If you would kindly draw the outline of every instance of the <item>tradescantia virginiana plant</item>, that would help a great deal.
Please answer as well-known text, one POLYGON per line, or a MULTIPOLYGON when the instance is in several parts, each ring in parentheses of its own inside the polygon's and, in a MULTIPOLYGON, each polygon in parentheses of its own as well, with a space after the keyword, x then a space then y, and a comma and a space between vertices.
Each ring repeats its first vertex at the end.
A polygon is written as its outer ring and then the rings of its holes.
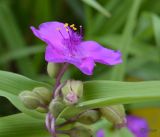
POLYGON ((146 122, 140 118, 129 116, 126 117, 124 108, 122 104, 131 103, 156 99, 160 99, 160 93, 158 91, 160 87, 160 81, 142 82, 133 82, 135 83, 127 82, 105 81, 91 81, 83 82, 78 80, 68 79, 65 81, 60 80, 70 64, 72 64, 81 70, 85 75, 92 75, 95 62, 98 62, 107 65, 116 65, 122 62, 121 54, 120 51, 115 51, 105 48, 93 41, 82 41, 82 28, 81 26, 79 34, 74 24, 71 25, 58 22, 49 22, 47 23, 43 23, 38 29, 31 27, 33 33, 47 44, 45 55, 45 58, 48 63, 48 74, 54 78, 56 82, 51 85, 46 83, 37 82, 16 74, 0 71, 0 95, 9 99, 18 109, 22 111, 22 114, 18 114, 13 116, 1 118, 0 123, 6 123, 4 126, 0 124, 1 129, 0 132, 0 136, 9 137, 14 132, 17 136, 50 137, 48 136, 57 137, 61 136, 82 137, 92 137, 90 136, 105 137, 105 132, 100 128, 96 128, 92 125, 97 125, 105 119, 113 124, 116 129, 123 133, 124 131, 127 136, 132 136, 132 133, 137 136, 147 136, 146 132, 141 132, 141 129, 149 130, 146 122), (17 128, 13 128, 15 123, 17 128), (30 130, 26 132, 26 127, 30 130), (135 123, 135 125, 129 123, 135 123), (59 65, 60 62, 61 68, 59 65))

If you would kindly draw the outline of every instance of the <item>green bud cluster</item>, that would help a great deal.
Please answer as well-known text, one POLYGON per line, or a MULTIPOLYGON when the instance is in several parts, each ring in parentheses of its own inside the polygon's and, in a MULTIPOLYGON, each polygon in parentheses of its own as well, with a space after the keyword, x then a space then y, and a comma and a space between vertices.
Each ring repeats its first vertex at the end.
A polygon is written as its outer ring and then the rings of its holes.
POLYGON ((52 115, 56 118, 62 111, 66 106, 68 106, 72 105, 77 104, 79 100, 82 96, 83 92, 83 83, 81 81, 69 80, 65 83, 65 85, 60 89, 61 91, 61 95, 57 96, 53 99, 52 100, 49 105, 49 110, 52 115))
POLYGON ((36 109, 41 112, 45 112, 46 108, 45 108, 49 103, 51 100, 52 94, 47 88, 43 87, 37 87, 35 88, 31 91, 27 90, 23 91, 19 94, 20 99, 24 105, 26 107, 30 109, 36 109))
MULTIPOLYGON (((75 105, 79 102, 83 95, 83 84, 81 81, 69 80, 68 81, 67 80, 63 86, 63 84, 59 85, 63 87, 61 87, 57 90, 58 92, 57 96, 54 97, 56 98, 52 98, 52 92, 47 89, 48 88, 42 87, 37 87, 32 90, 33 91, 26 90, 20 93, 19 97, 25 106, 30 109, 34 109, 40 112, 49 112, 56 119, 59 115, 67 106, 76 107, 75 105)), ((94 124, 95 123, 103 117, 107 119, 107 120, 111 122, 118 127, 123 127, 126 123, 124 106, 122 105, 115 105, 111 106, 108 106, 101 108, 87 110, 77 116, 75 121, 73 121, 72 125, 73 125, 70 129, 68 133, 70 137, 92 137, 93 135, 92 131, 88 128, 90 124, 94 124), (79 124, 78 126, 76 125, 79 124)), ((52 64, 48 65, 50 68, 52 64)))

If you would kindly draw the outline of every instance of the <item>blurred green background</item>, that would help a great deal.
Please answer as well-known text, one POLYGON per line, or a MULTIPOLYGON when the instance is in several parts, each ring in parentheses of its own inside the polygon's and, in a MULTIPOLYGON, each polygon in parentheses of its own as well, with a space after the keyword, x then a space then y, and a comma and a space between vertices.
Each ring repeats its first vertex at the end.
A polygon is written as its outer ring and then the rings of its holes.
MULTIPOLYGON (((51 82, 53 81, 47 76, 46 69, 47 64, 44 59, 45 44, 35 37, 30 30, 31 25, 38 27, 39 24, 49 21, 59 21, 63 22, 74 23, 78 26, 83 24, 84 32, 84 40, 95 40, 106 47, 119 50, 123 53, 123 64, 113 67, 107 67, 98 63, 93 76, 89 77, 84 75, 78 70, 72 66, 70 68, 66 73, 65 78, 71 77, 75 79, 88 80, 98 79, 109 80, 139 81, 150 80, 160 80, 160 0, 96 0, 33 0, 0 0, 0 70, 10 71, 21 74, 36 80, 51 82)), ((151 129, 150 135, 154 137, 160 137, 160 115, 159 102, 148 102, 148 103, 129 105, 131 106, 125 106, 130 113, 147 118, 151 129)), ((0 116, 7 115, 18 112, 7 100, 1 97, 0 100, 0 116)))

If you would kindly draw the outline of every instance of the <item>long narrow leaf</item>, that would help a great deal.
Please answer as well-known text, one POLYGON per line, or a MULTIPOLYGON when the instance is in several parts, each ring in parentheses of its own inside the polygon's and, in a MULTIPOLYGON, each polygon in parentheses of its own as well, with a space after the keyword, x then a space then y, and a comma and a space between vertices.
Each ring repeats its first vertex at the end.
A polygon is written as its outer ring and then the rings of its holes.
POLYGON ((89 5, 94 8, 107 17, 110 17, 111 15, 108 11, 101 6, 96 0, 82 0, 83 2, 89 5))
POLYGON ((138 14, 138 11, 140 7, 140 5, 142 1, 143 0, 135 0, 134 2, 133 0, 133 5, 130 11, 126 25, 124 29, 124 30, 121 41, 119 45, 119 50, 122 52, 123 56, 123 63, 115 67, 114 67, 111 77, 112 80, 123 80, 125 74, 125 70, 128 54, 128 50, 130 47, 132 40, 133 31, 135 26, 137 14, 138 14))
POLYGON ((9 116, 2 118, 0 118, 0 137, 51 137, 45 128, 45 126, 44 121, 38 120, 28 116, 24 114, 17 114, 15 115, 9 116))
MULTIPOLYGON (((6 41, 7 45, 10 50, 17 50, 17 48, 21 48, 26 46, 26 44, 21 34, 16 22, 15 23, 14 17, 10 9, 8 4, 1 4, 0 7, 0 28, 1 32, 3 35, 6 41)), ((28 59, 30 58, 22 58, 17 61, 18 67, 21 73, 26 75, 29 76, 33 76, 35 73, 35 71, 33 67, 32 66, 31 60, 28 59)))

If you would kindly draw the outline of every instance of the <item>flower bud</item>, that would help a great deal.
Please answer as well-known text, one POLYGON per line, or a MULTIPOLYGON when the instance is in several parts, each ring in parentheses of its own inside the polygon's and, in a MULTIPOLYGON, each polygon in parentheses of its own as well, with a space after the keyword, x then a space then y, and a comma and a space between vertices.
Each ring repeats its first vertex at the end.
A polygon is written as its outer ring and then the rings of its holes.
POLYGON ((36 107, 36 111, 40 112, 41 113, 47 113, 47 108, 42 107, 38 107, 37 109, 36 107))
POLYGON ((48 75, 53 78, 56 77, 57 74, 60 67, 60 65, 55 63, 48 63, 47 68, 48 75))
POLYGON ((114 124, 118 127, 123 127, 126 123, 125 113, 124 106, 122 105, 113 105, 115 106, 111 106, 100 108, 100 112, 101 112, 103 117, 104 117, 108 120, 114 124))
POLYGON ((47 88, 43 87, 37 87, 33 89, 33 94, 34 92, 36 96, 40 99, 42 104, 47 104, 51 101, 52 97, 52 94, 47 88))
POLYGON ((25 106, 30 109, 36 109, 40 104, 40 103, 39 99, 34 95, 35 94, 30 91, 24 91, 22 92, 21 92, 19 96, 21 100, 24 105, 25 106))
POLYGON ((90 130, 86 128, 81 126, 78 126, 76 127, 72 129, 71 128, 70 134, 69 132, 70 137, 92 137, 92 133, 91 130, 90 130))
POLYGON ((79 100, 79 98, 81 98, 83 94, 83 83, 81 81, 69 80, 68 80, 65 85, 62 89, 62 93, 64 98, 64 102, 67 102, 65 103, 69 105, 76 104, 79 100))
POLYGON ((54 117, 56 118, 65 107, 65 105, 62 101, 62 100, 58 98, 59 99, 56 98, 54 99, 53 99, 49 105, 49 110, 54 117))
POLYGON ((64 99, 64 102, 68 105, 72 105, 77 103, 78 102, 78 98, 76 94, 77 93, 70 91, 72 92, 68 92, 68 93, 64 99))
POLYGON ((100 118, 100 112, 95 110, 88 110, 86 111, 82 114, 80 116, 78 120, 78 122, 85 124, 92 124, 99 120, 100 118))

